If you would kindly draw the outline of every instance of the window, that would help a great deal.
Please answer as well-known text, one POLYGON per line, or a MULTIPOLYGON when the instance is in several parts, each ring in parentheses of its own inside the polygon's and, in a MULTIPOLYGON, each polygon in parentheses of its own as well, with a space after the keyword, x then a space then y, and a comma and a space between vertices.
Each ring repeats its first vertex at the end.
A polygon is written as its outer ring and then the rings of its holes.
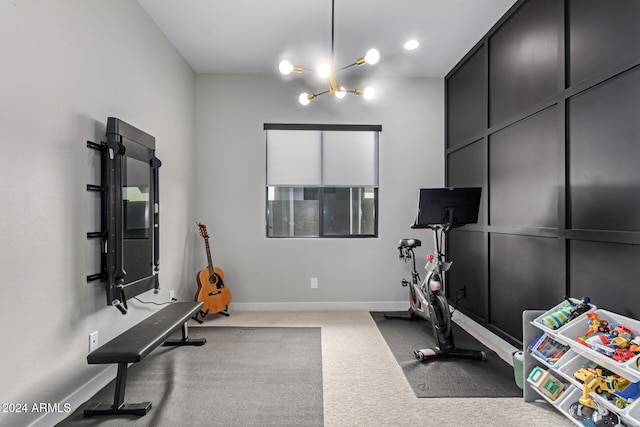
POLYGON ((381 126, 353 125, 264 125, 267 134, 266 191, 266 237, 377 237, 378 177, 378 136, 381 126))

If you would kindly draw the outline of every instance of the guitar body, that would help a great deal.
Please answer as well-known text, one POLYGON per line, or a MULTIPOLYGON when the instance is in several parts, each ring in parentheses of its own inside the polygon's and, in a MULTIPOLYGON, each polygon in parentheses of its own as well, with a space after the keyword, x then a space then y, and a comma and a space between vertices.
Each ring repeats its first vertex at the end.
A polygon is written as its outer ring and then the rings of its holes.
POLYGON ((224 272, 216 266, 211 275, 208 267, 199 272, 196 278, 197 279, 198 289, 195 296, 194 301, 198 301, 203 302, 202 312, 207 313, 217 313, 226 311, 231 301, 232 296, 228 287, 224 285, 224 272))
POLYGON ((205 225, 198 223, 199 230, 201 235, 204 239, 205 243, 208 266, 197 274, 196 279, 198 287, 193 301, 202 302, 203 306, 200 312, 201 318, 210 313, 220 313, 227 316, 226 310, 231 301, 231 292, 224 282, 224 272, 219 268, 213 266, 207 230, 205 225))

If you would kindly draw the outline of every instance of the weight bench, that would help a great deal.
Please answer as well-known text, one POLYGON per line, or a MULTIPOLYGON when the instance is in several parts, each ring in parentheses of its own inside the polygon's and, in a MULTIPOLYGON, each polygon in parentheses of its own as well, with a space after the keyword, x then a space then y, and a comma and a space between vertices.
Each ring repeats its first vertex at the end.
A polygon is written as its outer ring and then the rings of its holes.
POLYGON ((113 404, 105 403, 91 403, 84 411, 84 417, 90 417, 96 415, 109 415, 120 414, 144 416, 151 407, 151 402, 128 404, 124 402, 128 365, 142 360, 159 345, 172 346, 193 345, 200 346, 205 343, 207 339, 189 339, 187 321, 201 310, 204 302, 177 302, 169 305, 153 314, 89 354, 87 360, 89 364, 106 364, 117 363, 118 367, 115 391, 113 404), (182 339, 167 339, 181 326, 182 326, 182 339))

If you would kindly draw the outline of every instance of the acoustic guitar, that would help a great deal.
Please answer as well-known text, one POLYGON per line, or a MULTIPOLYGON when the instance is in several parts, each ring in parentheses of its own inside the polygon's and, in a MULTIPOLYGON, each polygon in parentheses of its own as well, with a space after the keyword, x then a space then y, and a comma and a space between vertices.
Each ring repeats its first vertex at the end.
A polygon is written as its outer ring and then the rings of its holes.
POLYGON ((198 222, 199 232, 204 239, 205 243, 208 266, 199 272, 196 277, 198 288, 193 301, 203 302, 203 307, 200 313, 202 317, 210 313, 219 313, 224 315, 228 315, 226 311, 231 301, 231 293, 228 287, 223 282, 224 275, 223 271, 217 267, 213 267, 212 259, 209 244, 209 238, 206 226, 198 222))

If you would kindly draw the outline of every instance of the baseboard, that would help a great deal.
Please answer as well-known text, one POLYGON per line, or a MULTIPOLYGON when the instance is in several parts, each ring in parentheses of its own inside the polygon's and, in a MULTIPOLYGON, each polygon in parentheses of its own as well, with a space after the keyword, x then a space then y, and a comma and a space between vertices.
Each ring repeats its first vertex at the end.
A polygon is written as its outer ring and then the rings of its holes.
POLYGON ((452 320, 479 341, 494 351, 504 360, 509 364, 513 364, 512 353, 519 350, 515 347, 487 329, 459 311, 455 311, 452 317, 452 320))
POLYGON ((229 312, 238 311, 402 311, 408 309, 408 302, 368 302, 301 302, 253 303, 232 303, 229 308, 229 312))
POLYGON ((62 401, 65 404, 69 404, 70 408, 68 412, 50 412, 45 414, 30 425, 30 427, 47 427, 55 425, 61 422, 101 390, 115 378, 117 374, 117 367, 115 364, 107 367, 94 377, 62 401))

